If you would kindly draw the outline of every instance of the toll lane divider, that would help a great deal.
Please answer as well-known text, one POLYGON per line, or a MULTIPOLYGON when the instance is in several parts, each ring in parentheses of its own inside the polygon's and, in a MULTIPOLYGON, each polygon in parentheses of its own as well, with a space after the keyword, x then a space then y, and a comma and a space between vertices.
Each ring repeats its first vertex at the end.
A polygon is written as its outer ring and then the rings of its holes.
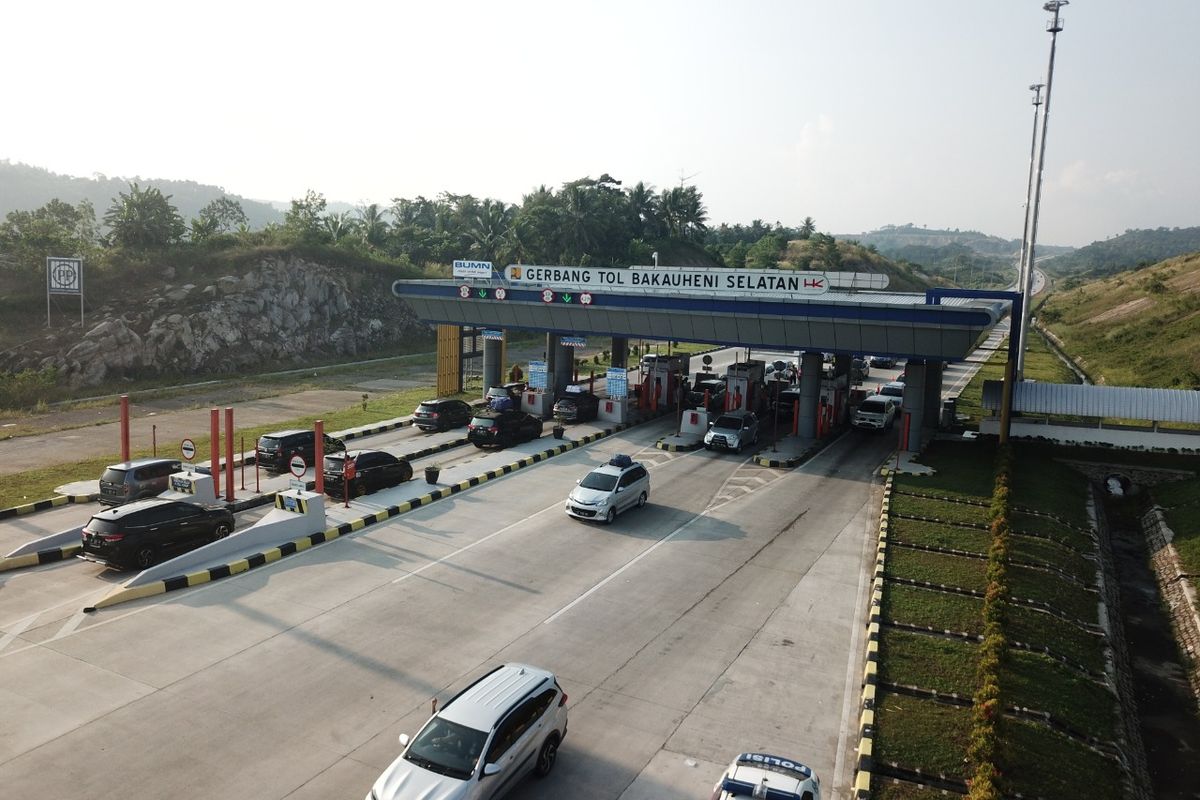
POLYGON ((863 680, 856 771, 853 789, 853 800, 866 800, 870 795, 873 766, 873 743, 875 732, 874 716, 878 676, 882 595, 888 538, 888 524, 893 483, 893 478, 888 476, 885 483, 880 519, 876 561, 874 570, 869 614, 867 626, 868 636, 863 680))
POLYGON ((126 589, 119 589, 83 610, 88 613, 117 604, 203 584, 279 560, 285 556, 294 554, 432 503, 495 479, 609 436, 638 424, 655 419, 656 415, 633 423, 619 425, 596 432, 528 456, 460 482, 446 486, 379 511, 283 544, 240 560, 126 589))
POLYGON ((72 503, 89 503, 99 500, 99 493, 77 495, 58 495, 54 497, 0 510, 0 519, 32 513, 72 503))
POLYGON ((72 544, 17 556, 0 558, 0 572, 21 568, 34 566, 61 561, 80 552, 83 547, 79 544, 72 544))

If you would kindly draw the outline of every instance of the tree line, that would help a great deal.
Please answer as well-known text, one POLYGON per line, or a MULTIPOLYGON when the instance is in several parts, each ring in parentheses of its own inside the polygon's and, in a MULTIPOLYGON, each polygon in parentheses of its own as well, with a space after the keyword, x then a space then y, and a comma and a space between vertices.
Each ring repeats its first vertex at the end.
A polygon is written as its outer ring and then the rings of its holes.
MULTIPOLYGON (((447 265, 458 257, 505 263, 531 263, 609 266, 652 263, 653 253, 665 243, 682 242, 702 250, 714 265, 738 267, 776 267, 785 256, 789 239, 821 239, 810 216, 795 228, 755 220, 749 225, 721 225, 710 228, 702 194, 695 186, 678 186, 659 190, 641 181, 627 188, 608 174, 569 181, 556 190, 542 184, 516 204, 464 194, 441 193, 435 198, 394 198, 390 206, 371 204, 346 212, 329 212, 324 196, 314 190, 293 201, 282 222, 251 230, 239 201, 226 195, 209 203, 188 221, 159 189, 131 184, 115 198, 97 222, 96 211, 87 199, 72 206, 57 199, 34 211, 12 211, 0 225, 0 271, 32 277, 41 273, 47 255, 82 257, 105 262, 112 253, 168 249, 306 245, 330 246, 378 259, 416 266, 447 265)), ((825 237, 824 252, 834 260, 838 251, 832 237, 825 237)))

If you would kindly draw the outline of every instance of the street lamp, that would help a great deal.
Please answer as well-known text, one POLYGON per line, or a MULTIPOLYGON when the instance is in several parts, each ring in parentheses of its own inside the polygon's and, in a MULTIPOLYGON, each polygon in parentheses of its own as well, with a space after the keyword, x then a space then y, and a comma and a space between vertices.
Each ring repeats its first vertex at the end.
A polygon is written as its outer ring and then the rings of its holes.
POLYGON ((1050 0, 1043 5, 1044 10, 1052 12, 1054 17, 1047 23, 1047 30, 1052 35, 1045 89, 1045 107, 1042 116, 1036 185, 1033 198, 1032 219, 1029 235, 1025 283, 1022 289, 1024 297, 1020 330, 1017 371, 1017 380, 1023 380, 1023 374, 1025 343, 1029 325, 1032 304, 1031 299, 1032 278, 1035 262, 1035 255, 1046 142, 1056 48, 1057 33, 1062 30, 1064 21, 1060 14, 1061 8, 1069 4, 1069 0, 1050 0))
POLYGON ((1027 184, 1027 192, 1025 206, 1025 213, 1022 233, 1017 289, 1023 292, 1026 282, 1028 234, 1032 200, 1034 169, 1036 158, 1036 147, 1040 106, 1042 102, 1041 93, 1044 84, 1033 84, 1028 88, 1035 93, 1032 101, 1034 108, 1034 114, 1027 184))
POLYGON ((659 267, 659 254, 656 250, 652 254, 653 259, 655 268, 659 267))

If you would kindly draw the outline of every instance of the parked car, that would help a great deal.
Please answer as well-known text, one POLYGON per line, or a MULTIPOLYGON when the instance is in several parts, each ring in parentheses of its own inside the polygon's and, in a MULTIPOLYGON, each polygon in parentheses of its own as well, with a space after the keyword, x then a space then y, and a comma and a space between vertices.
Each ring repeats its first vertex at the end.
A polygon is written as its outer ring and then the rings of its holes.
POLYGON ((140 499, 156 496, 169 489, 170 475, 182 471, 182 461, 174 458, 143 458, 109 465, 99 479, 99 503, 106 505, 118 505, 140 499))
POLYGON ((467 402, 458 399, 440 398, 421 402, 413 414, 413 425, 424 431, 443 431, 463 426, 469 423, 474 410, 467 402))
POLYGON ((870 367, 868 361, 862 358, 854 358, 851 362, 851 379, 855 381, 861 381, 868 377, 870 372, 870 367))
POLYGON ((543 431, 543 420, 537 416, 514 410, 500 411, 477 412, 468 425, 468 439, 479 448, 491 446, 503 448, 514 444, 539 438, 543 431))
POLYGON ((488 407, 494 410, 500 410, 519 409, 522 394, 526 387, 526 382, 511 382, 502 385, 490 387, 485 395, 485 401, 488 407))
POLYGON ((794 387, 781 390, 777 396, 772 392, 770 410, 770 419, 775 421, 781 426, 790 426, 797 403, 801 396, 799 388, 794 387))
POLYGON ((594 520, 600 519, 611 524, 619 513, 633 507, 643 508, 648 500, 650 489, 650 479, 648 471, 641 463, 633 461, 630 456, 618 454, 610 459, 608 463, 589 472, 569 494, 564 508, 568 515, 579 519, 594 520))
POLYGON ((895 358, 891 356, 886 356, 872 355, 867 358, 867 360, 872 367, 884 369, 885 368, 894 368, 896 364, 895 358))
POLYGON ((893 381, 884 384, 878 388, 877 394, 884 397, 898 407, 902 405, 905 387, 904 383, 900 381, 893 381))
POLYGON ((704 406, 704 399, 706 390, 709 398, 707 408, 708 412, 718 412, 724 409, 726 400, 727 385, 725 379, 711 378, 697 381, 689 392, 685 401, 685 408, 700 408, 704 406))
MULTIPOLYGON (((268 433, 260 437, 257 444, 256 455, 259 464, 268 471, 280 473, 288 471, 291 458, 297 454, 301 455, 309 466, 315 466, 315 431, 298 429, 268 433)), ((324 445, 322 455, 345 450, 344 444, 341 440, 324 433, 324 445)))
POLYGON ((330 454, 324 457, 323 466, 324 492, 332 497, 344 497, 346 485, 345 474, 347 458, 354 464, 353 477, 348 481, 351 498, 395 486, 412 479, 413 469, 408 461, 383 451, 364 450, 355 452, 330 454))
POLYGON ((738 798, 762 797, 777 800, 821 800, 820 781, 812 769, 797 761, 764 753, 743 753, 735 758, 713 790, 712 800, 734 800, 738 798))
POLYGON ((422 797, 443 800, 491 800, 501 798, 514 788, 522 777, 531 771, 539 778, 549 775, 556 762, 558 749, 567 732, 567 696, 552 672, 525 664, 505 664, 484 675, 437 710, 413 738, 403 734, 398 739, 404 750, 374 783, 366 800, 417 800, 422 797))
POLYGON ((235 529, 234 515, 224 506, 154 498, 134 502, 100 512, 92 516, 82 530, 82 550, 80 558, 105 564, 110 567, 145 569, 168 555, 178 555, 227 536, 235 529))
POLYGON ((723 414, 711 423, 703 441, 706 449, 723 449, 740 453, 745 446, 757 443, 759 431, 759 420, 755 414, 747 411, 731 411, 723 414))
POLYGON ((855 412, 851 422, 852 426, 856 428, 881 431, 890 429, 894 422, 898 404, 892 402, 888 397, 879 394, 868 396, 862 400, 855 412))
POLYGON ((596 419, 599 412, 599 398, 581 386, 568 385, 555 401, 553 408, 553 414, 557 420, 565 422, 582 422, 596 419))

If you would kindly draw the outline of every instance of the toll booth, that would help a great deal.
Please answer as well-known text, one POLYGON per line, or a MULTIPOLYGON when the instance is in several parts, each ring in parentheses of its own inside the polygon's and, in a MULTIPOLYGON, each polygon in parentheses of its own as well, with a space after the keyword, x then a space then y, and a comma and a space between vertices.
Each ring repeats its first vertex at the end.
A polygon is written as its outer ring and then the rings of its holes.
POLYGON ((730 365, 727 370, 726 411, 747 410, 760 414, 766 402, 765 389, 765 362, 760 360, 751 360, 730 365))
POLYGON ((686 356, 660 356, 644 359, 642 363, 644 370, 641 392, 641 407, 646 410, 655 411, 678 408, 682 400, 682 382, 686 374, 688 363, 686 356))

